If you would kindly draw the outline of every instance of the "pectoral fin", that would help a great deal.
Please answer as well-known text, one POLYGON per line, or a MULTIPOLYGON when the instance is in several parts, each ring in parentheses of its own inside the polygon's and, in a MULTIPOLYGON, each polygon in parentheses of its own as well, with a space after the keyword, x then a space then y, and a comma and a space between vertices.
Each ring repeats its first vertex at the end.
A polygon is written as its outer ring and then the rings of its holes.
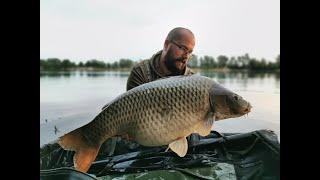
POLYGON ((199 133, 202 136, 206 136, 210 134, 211 130, 215 120, 215 117, 213 113, 211 112, 209 112, 207 116, 205 121, 200 121, 195 127, 195 133, 199 133))
POLYGON ((177 154, 178 156, 183 157, 186 155, 188 148, 188 146, 187 141, 185 137, 181 138, 180 138, 175 141, 174 141, 169 144, 169 148, 177 154))

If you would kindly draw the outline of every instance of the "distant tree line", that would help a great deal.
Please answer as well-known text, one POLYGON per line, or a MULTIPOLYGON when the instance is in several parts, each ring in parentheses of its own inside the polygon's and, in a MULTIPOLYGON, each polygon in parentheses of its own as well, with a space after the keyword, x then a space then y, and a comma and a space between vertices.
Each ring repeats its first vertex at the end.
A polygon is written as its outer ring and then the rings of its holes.
MULTIPOLYGON (((246 69, 251 70, 275 70, 280 69, 280 55, 277 56, 275 62, 268 62, 264 59, 259 60, 255 58, 251 58, 248 54, 244 54, 246 55, 236 57, 232 57, 228 58, 227 56, 221 55, 216 58, 216 59, 211 56, 206 55, 202 57, 198 58, 195 54, 187 64, 192 68, 211 69, 224 68, 242 70, 246 69)), ((57 58, 49 58, 45 60, 40 58, 40 70, 70 70, 82 68, 86 69, 87 68, 108 70, 106 69, 119 69, 130 68, 138 62, 130 59, 121 59, 112 63, 106 63, 103 61, 94 59, 83 62, 76 63, 72 62, 68 59, 61 60, 57 58)))
POLYGON ((192 68, 212 69, 219 68, 237 69, 242 70, 240 69, 257 70, 273 70, 280 69, 280 55, 276 56, 275 62, 268 62, 263 58, 259 60, 255 58, 251 58, 248 54, 244 54, 246 55, 236 57, 232 57, 228 58, 227 56, 221 55, 216 58, 216 59, 211 56, 204 56, 199 58, 195 55, 193 56, 188 65, 192 68))
POLYGON ((44 59, 40 59, 40 70, 69 70, 81 68, 85 68, 102 69, 113 69, 126 68, 130 68, 134 65, 135 61, 128 59, 121 59, 112 63, 105 63, 104 61, 93 59, 94 60, 89 60, 85 62, 80 62, 77 64, 73 62, 72 62, 68 59, 61 60, 57 58, 49 58, 45 60, 44 59))

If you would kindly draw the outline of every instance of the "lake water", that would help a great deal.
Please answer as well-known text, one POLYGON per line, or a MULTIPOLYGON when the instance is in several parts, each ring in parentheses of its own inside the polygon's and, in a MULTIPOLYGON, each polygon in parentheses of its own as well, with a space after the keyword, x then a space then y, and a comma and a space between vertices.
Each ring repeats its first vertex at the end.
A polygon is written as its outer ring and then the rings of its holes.
MULTIPOLYGON (((86 72, 75 71, 73 72, 66 72, 50 73, 40 72, 40 145, 53 140, 64 133, 74 129, 79 126, 85 124, 94 118, 100 111, 103 106, 117 96, 126 91, 126 83, 129 73, 124 71, 86 72), (56 132, 53 128, 56 128, 56 132)), ((247 116, 215 122, 213 129, 220 132, 247 132, 262 129, 269 129, 274 131, 278 136, 280 141, 280 77, 279 73, 258 73, 236 72, 230 72, 226 73, 200 70, 196 73, 211 78, 224 86, 240 95, 250 102, 253 107, 252 112, 247 116)))

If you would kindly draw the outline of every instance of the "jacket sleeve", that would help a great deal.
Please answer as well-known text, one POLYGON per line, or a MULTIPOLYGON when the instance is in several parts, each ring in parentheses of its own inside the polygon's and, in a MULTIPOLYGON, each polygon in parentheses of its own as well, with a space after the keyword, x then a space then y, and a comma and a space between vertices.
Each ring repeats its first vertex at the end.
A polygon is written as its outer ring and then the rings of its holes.
POLYGON ((127 82, 127 91, 131 89, 147 82, 143 74, 141 67, 137 66, 134 66, 129 75, 127 82))

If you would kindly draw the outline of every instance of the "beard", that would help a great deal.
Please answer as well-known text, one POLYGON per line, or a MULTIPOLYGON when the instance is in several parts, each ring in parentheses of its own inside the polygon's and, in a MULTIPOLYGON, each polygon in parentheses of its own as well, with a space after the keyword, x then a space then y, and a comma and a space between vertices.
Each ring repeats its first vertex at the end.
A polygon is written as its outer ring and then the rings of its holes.
POLYGON ((165 61, 164 62, 167 68, 171 73, 170 75, 174 75, 172 76, 179 75, 183 75, 186 67, 185 66, 182 70, 178 68, 177 67, 175 63, 177 61, 182 61, 183 59, 182 57, 178 58, 174 58, 173 54, 171 50, 169 50, 165 57, 165 61))

